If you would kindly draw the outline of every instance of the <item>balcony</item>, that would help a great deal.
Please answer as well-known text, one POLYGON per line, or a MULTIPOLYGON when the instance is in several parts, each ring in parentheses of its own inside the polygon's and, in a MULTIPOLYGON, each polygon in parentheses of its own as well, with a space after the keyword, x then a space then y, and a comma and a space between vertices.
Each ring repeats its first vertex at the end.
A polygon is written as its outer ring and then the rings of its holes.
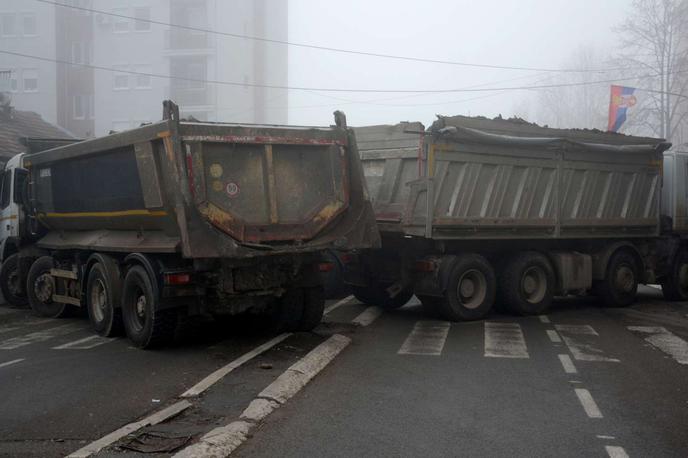
POLYGON ((167 53, 182 54, 189 54, 208 53, 214 49, 215 45, 215 41, 211 35, 206 33, 183 30, 167 30, 165 33, 165 49, 167 53))
POLYGON ((206 84, 195 87, 171 86, 166 88, 166 98, 170 99, 183 108, 198 107, 206 107, 215 105, 215 95, 214 86, 206 84))

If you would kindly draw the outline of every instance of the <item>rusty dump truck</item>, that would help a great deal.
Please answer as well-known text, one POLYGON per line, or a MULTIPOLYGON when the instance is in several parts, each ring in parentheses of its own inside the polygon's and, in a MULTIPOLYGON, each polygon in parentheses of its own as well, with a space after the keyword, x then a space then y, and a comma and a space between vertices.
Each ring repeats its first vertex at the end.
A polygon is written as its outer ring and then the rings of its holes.
POLYGON ((427 131, 420 122, 356 128, 357 141, 382 240, 382 248, 347 257, 345 278, 360 301, 392 308, 404 305, 414 293, 430 313, 449 320, 482 319, 496 303, 517 314, 542 314, 550 305, 554 295, 597 294, 607 306, 626 306, 634 301, 638 284, 661 284, 667 300, 688 300, 688 224, 686 182, 688 171, 685 153, 665 152, 671 145, 661 140, 585 130, 548 129, 518 120, 455 117, 440 117, 427 131))
POLYGON ((342 113, 335 113, 336 126, 317 128, 190 122, 180 120, 177 106, 165 101, 163 121, 103 137, 20 155, 9 160, 3 176, 2 197, 3 213, 0 282, 6 300, 16 303, 27 301, 37 314, 58 318, 76 307, 86 308, 95 332, 108 337, 123 328, 133 344, 145 348, 168 340, 178 320, 195 314, 232 315, 248 311, 263 314, 284 330, 310 330, 320 322, 324 301, 317 269, 322 267, 320 254, 324 249, 351 250, 379 246, 379 238, 353 135, 342 113))

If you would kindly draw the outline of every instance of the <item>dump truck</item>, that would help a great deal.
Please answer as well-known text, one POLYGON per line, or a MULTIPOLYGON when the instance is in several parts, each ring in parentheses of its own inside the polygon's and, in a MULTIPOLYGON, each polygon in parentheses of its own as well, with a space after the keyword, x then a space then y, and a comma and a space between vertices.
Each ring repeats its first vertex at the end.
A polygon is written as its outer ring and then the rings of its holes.
POLYGON ((660 284, 668 300, 688 300, 688 224, 686 182, 688 171, 685 152, 664 152, 672 146, 663 140, 592 131, 545 128, 519 120, 492 119, 458 116, 438 118, 429 129, 416 122, 355 128, 357 141, 382 240, 382 248, 344 256, 347 261, 345 279, 361 302, 393 308, 402 306, 415 294, 429 314, 453 321, 479 319, 487 315, 495 303, 516 314, 540 314, 547 310, 554 296, 574 294, 597 294, 607 306, 626 306, 633 302, 639 284, 660 284))
POLYGON ((46 148, 13 157, 4 170, 0 204, 2 209, 0 286, 8 302, 27 302, 38 315, 58 318, 77 308, 85 308, 96 333, 109 337, 123 329, 134 344, 144 348, 168 341, 179 320, 201 314, 222 317, 246 312, 259 314, 286 331, 310 330, 321 321, 324 302, 318 270, 323 267, 320 254, 326 249, 349 250, 375 247, 380 242, 352 131, 347 128, 344 113, 335 112, 335 125, 328 127, 292 127, 180 121, 178 106, 165 101, 162 121, 95 139, 46 148))

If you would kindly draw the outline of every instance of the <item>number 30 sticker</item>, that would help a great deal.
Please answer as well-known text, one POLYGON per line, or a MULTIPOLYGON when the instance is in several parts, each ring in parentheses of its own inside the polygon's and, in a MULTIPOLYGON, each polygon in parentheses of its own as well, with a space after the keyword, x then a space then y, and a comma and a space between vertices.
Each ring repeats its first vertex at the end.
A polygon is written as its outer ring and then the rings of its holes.
POLYGON ((231 197, 235 197, 239 194, 240 190, 239 185, 233 182, 229 182, 226 186, 225 190, 228 196, 231 197))

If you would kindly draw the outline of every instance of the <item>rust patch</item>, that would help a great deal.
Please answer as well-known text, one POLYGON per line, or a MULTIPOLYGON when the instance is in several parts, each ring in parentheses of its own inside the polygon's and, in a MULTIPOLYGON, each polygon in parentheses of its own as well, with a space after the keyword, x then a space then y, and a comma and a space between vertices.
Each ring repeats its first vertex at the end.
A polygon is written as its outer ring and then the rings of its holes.
POLYGON ((200 209, 201 213, 210 221, 218 226, 223 227, 232 223, 233 221, 231 214, 210 203, 200 209))
POLYGON ((327 221, 337 214, 338 211, 343 207, 343 203, 339 201, 334 201, 329 204, 322 209, 318 213, 314 218, 315 222, 327 221))

